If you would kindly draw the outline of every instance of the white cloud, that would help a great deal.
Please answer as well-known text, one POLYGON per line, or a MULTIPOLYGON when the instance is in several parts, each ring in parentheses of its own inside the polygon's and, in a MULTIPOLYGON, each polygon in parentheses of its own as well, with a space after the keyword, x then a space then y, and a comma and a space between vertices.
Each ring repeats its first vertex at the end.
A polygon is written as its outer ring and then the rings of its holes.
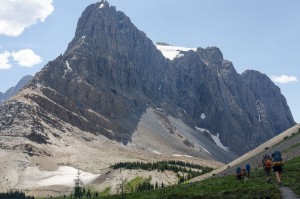
POLYGON ((9 59, 11 55, 11 53, 7 51, 6 51, 2 53, 0 53, 0 69, 10 69, 12 65, 9 63, 9 59))
POLYGON ((274 76, 275 75, 271 76, 271 80, 276 83, 280 83, 285 84, 293 82, 298 82, 298 81, 297 77, 293 76, 288 76, 286 75, 274 76))
POLYGON ((52 4, 54 2, 51 0, 0 0, 0 35, 15 36, 19 36, 23 32, 25 28, 37 23, 41 21, 42 22, 53 12, 54 8, 52 4))
POLYGON ((25 49, 17 52, 13 52, 12 55, 13 59, 21 66, 26 67, 31 67, 42 62, 42 58, 36 54, 30 49, 25 49))

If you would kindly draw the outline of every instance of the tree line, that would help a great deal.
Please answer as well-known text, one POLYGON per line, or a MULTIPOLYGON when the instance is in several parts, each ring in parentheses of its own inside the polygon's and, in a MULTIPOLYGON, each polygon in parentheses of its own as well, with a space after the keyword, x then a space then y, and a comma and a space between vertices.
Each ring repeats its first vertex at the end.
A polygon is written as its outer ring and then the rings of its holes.
POLYGON ((160 161, 156 162, 150 162, 146 163, 142 162, 120 162, 115 164, 111 166, 111 168, 116 169, 122 169, 120 168, 131 170, 137 170, 139 169, 149 171, 156 170, 160 172, 169 171, 173 171, 174 173, 183 172, 181 173, 186 173, 186 175, 180 176, 178 176, 179 180, 179 183, 181 183, 192 178, 202 175, 209 172, 213 170, 212 168, 195 164, 191 163, 188 163, 180 161, 160 161))
POLYGON ((166 171, 166 170, 175 172, 176 173, 181 172, 190 173, 195 171, 191 169, 197 169, 198 174, 204 174, 209 172, 213 170, 212 168, 195 164, 191 163, 188 163, 180 161, 161 161, 157 162, 150 162, 146 163, 142 162, 120 162, 115 164, 111 166, 111 168, 116 169, 120 169, 122 168, 130 170, 136 170, 138 169, 151 171, 152 170, 157 170, 160 172, 166 171))
POLYGON ((25 193, 24 193, 21 191, 11 191, 13 190, 10 191, 6 193, 0 193, 0 199, 34 199, 34 197, 30 196, 26 196, 25 193))

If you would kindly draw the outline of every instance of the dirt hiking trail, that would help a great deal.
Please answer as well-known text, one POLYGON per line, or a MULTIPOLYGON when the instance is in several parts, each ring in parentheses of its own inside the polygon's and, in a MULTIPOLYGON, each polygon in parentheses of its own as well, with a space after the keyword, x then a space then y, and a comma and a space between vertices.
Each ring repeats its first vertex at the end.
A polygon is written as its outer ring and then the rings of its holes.
POLYGON ((300 199, 290 188, 283 186, 281 187, 279 187, 279 189, 281 193, 282 198, 285 199, 300 199))

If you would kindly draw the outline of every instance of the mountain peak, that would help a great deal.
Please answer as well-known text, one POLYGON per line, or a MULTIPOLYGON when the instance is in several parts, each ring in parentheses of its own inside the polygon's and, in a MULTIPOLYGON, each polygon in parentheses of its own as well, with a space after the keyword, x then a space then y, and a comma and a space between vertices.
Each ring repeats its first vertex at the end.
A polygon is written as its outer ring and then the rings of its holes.
POLYGON ((206 49, 200 48, 197 49, 197 53, 203 61, 207 61, 218 64, 222 63, 223 59, 223 55, 221 51, 218 47, 214 47, 214 46, 212 47, 207 47, 206 49))
POLYGON ((75 36, 69 45, 67 51, 71 49, 78 48, 83 45, 90 45, 94 46, 96 45, 102 48, 112 45, 112 42, 117 42, 121 40, 123 35, 130 32, 131 30, 136 29, 129 18, 122 12, 116 10, 116 7, 112 6, 111 7, 107 1, 102 0, 102 1, 91 5, 86 8, 79 19, 77 25, 75 36))
POLYGON ((109 7, 109 3, 105 0, 101 0, 100 2, 99 9, 104 8, 105 8, 109 7))

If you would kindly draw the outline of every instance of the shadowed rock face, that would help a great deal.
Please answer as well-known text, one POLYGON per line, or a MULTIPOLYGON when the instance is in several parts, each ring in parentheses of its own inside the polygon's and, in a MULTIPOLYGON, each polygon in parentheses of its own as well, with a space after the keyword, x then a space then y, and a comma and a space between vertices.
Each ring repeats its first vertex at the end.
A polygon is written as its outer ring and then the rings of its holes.
POLYGON ((276 132, 280 132, 285 130, 284 128, 290 124, 294 124, 295 123, 290 110, 287 104, 285 97, 281 93, 279 88, 271 81, 269 77, 256 71, 248 70, 242 73, 242 77, 251 91, 252 91, 255 97, 256 101, 257 108, 260 113, 260 120, 261 118, 260 126, 267 131, 272 132, 271 136, 275 136, 276 132))
POLYGON ((22 107, 33 114, 25 114, 26 121, 33 126, 24 136, 35 142, 47 143, 47 132, 42 128, 45 123, 60 130, 61 120, 82 130, 97 134, 103 134, 109 138, 127 143, 135 130, 142 114, 148 106, 161 108, 165 113, 181 119, 187 124, 194 128, 196 126, 209 129, 212 134, 218 134, 223 144, 229 147, 234 153, 241 154, 257 146, 261 143, 295 124, 285 98, 280 94, 280 90, 264 75, 258 72, 245 72, 242 76, 236 72, 231 62, 224 60, 221 52, 217 47, 199 48, 195 51, 181 52, 184 56, 171 61, 166 59, 147 36, 135 27, 124 13, 117 11, 105 1, 88 6, 79 19, 74 39, 70 43, 65 53, 47 64, 34 78, 19 97, 23 99, 17 103, 13 100, 2 105, 0 117, 2 121, 12 121, 2 123, 0 129, 7 131, 11 128, 19 125, 20 114, 12 114, 14 119, 9 120, 7 115, 22 107), (18 105, 29 101, 33 105, 18 105), (13 109, 8 107, 18 107, 13 109), (272 109, 277 106, 277 110, 272 109))

